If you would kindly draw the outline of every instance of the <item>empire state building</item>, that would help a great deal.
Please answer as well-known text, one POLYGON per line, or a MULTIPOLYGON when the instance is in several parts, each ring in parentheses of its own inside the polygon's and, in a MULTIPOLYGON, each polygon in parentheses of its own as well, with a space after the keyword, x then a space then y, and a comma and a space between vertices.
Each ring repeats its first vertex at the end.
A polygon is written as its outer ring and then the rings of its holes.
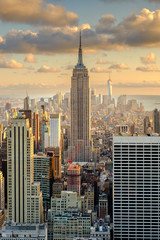
POLYGON ((69 158, 74 162, 88 162, 91 160, 91 156, 92 148, 90 138, 90 131, 91 111, 90 90, 90 86, 88 72, 87 68, 84 66, 82 57, 81 38, 81 32, 80 34, 80 42, 79 47, 78 62, 74 69, 73 70, 73 74, 71 80, 71 134, 70 145, 68 150, 69 158))

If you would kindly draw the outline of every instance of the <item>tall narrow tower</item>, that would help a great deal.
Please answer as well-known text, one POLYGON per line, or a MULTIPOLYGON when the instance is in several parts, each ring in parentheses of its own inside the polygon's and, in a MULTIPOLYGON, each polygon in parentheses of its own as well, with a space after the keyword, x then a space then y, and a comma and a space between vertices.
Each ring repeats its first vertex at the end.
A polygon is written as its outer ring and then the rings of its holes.
POLYGON ((84 66, 82 57, 81 38, 81 32, 80 34, 80 42, 79 47, 78 62, 74 69, 73 70, 73 74, 71 80, 71 140, 69 148, 69 158, 73 160, 75 162, 86 162, 90 161, 91 157, 90 131, 91 108, 90 93, 90 86, 88 72, 87 68, 84 66))
POLYGON ((110 73, 109 75, 109 80, 107 81, 108 95, 108 102, 110 105, 112 98, 112 82, 110 78, 110 73))

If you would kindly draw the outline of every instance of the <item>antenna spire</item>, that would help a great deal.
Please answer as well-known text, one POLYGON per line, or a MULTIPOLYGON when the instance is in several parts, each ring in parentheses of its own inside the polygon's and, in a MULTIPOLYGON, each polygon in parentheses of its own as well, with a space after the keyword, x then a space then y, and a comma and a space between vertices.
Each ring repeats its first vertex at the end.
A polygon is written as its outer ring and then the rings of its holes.
POLYGON ((80 34, 79 47, 78 61, 78 65, 83 65, 82 53, 81 40, 81 31, 80 29, 80 34))

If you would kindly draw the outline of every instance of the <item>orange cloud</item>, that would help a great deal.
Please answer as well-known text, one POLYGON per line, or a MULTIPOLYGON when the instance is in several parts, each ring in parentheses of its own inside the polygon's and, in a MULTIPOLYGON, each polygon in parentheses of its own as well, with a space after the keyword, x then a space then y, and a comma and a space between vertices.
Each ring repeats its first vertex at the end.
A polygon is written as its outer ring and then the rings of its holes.
POLYGON ((91 67, 90 72, 95 73, 105 73, 110 71, 108 69, 104 69, 100 67, 94 67, 96 68, 92 68, 91 67))
POLYGON ((35 56, 32 54, 27 54, 24 60, 25 62, 32 63, 36 62, 35 56))
POLYGON ((62 6, 56 6, 52 4, 49 4, 42 0, 11 0, 0 0, 0 19, 4 21, 30 24, 47 25, 56 26, 76 25, 78 21, 78 17, 76 13, 66 11, 62 6))
POLYGON ((136 69, 137 71, 148 72, 160 72, 160 68, 154 65, 149 65, 151 66, 145 66, 137 67, 136 69))
POLYGON ((43 65, 39 70, 38 68, 38 72, 45 73, 55 73, 60 71, 56 68, 52 68, 46 65, 43 65))
POLYGON ((127 64, 122 63, 120 64, 114 64, 109 67, 109 69, 120 70, 128 70, 129 68, 127 64))
POLYGON ((156 61, 156 57, 154 53, 153 52, 149 53, 146 57, 141 57, 141 62, 144 64, 149 64, 157 62, 156 61))
POLYGON ((0 68, 5 68, 18 69, 22 69, 23 68, 23 64, 20 63, 13 59, 9 61, 5 61, 4 59, 0 59, 0 68))
POLYGON ((101 58, 99 58, 96 63, 99 64, 110 64, 110 62, 108 61, 106 61, 101 58))

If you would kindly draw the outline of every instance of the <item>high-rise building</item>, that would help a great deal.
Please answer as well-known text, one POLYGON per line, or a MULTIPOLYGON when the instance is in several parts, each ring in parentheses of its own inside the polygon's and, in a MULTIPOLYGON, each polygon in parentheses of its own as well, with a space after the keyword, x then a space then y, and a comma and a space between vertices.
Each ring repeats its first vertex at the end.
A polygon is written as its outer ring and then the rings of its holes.
POLYGON ((22 115, 18 117, 11 120, 10 126, 8 130, 8 137, 7 141, 8 147, 7 153, 8 157, 7 161, 8 167, 7 179, 8 189, 8 205, 7 203, 8 211, 8 220, 11 220, 15 222, 21 222, 21 223, 25 222, 29 223, 34 222, 42 222, 43 220, 42 193, 38 191, 38 186, 34 186, 33 177, 33 137, 32 130, 29 126, 29 120, 24 118, 26 117, 22 116, 22 115), (37 193, 34 195, 35 191, 37 193), (31 210, 34 208, 34 211, 31 210))
POLYGON ((113 215, 114 239, 117 240, 134 240, 160 239, 160 214, 159 216, 160 208, 160 177, 159 179, 160 171, 160 164, 159 166, 160 158, 160 137, 156 136, 113 136, 113 157, 114 161, 113 172, 113 215))
POLYGON ((31 99, 31 110, 34 111, 35 111, 36 107, 36 100, 35 99, 31 99))
POLYGON ((48 156, 43 153, 39 153, 35 155, 34 156, 34 181, 36 182, 40 182, 40 188, 42 192, 44 208, 48 210, 48 209, 50 206, 50 199, 52 195, 52 191, 53 175, 53 164, 54 156, 52 157, 48 156))
POLYGON ((2 147, 3 133, 3 125, 0 121, 0 147, 2 147))
POLYGON ((38 114, 34 112, 33 115, 33 130, 34 144, 34 152, 38 152, 37 151, 39 148, 39 114, 38 114))
POLYGON ((88 184, 85 189, 84 191, 84 195, 88 198, 88 210, 90 210, 94 211, 94 187, 90 184, 88 184))
POLYGON ((91 111, 90 88, 90 86, 88 72, 87 68, 84 66, 82 58, 81 38, 81 34, 80 36, 80 40, 79 53, 78 62, 74 69, 73 70, 73 74, 71 80, 71 138, 69 147, 68 151, 70 160, 73 156, 73 161, 76 162, 87 162, 91 160, 91 151, 92 151, 90 139, 90 127, 91 111))
POLYGON ((53 147, 51 148, 47 148, 46 150, 47 156, 53 157, 53 163, 52 161, 53 167, 53 174, 54 180, 57 179, 61 178, 61 148, 57 147, 53 147))
POLYGON ((112 82, 110 78, 110 76, 108 81, 107 81, 108 95, 108 103, 110 104, 112 100, 112 82))
POLYGON ((107 194, 106 194, 102 193, 104 194, 99 195, 99 210, 98 208, 99 212, 99 218, 103 218, 102 219, 106 218, 106 217, 108 214, 108 201, 107 194))
POLYGON ((31 127, 33 131, 33 115, 32 110, 29 110, 21 109, 18 111, 24 115, 26 119, 29 119, 29 127, 31 127))
POLYGON ((61 118, 60 114, 51 114, 50 117, 50 147, 60 147, 61 141, 61 118))
POLYGON ((150 120, 148 116, 147 115, 144 119, 144 134, 150 134, 152 130, 151 125, 151 124, 150 120))
POLYGON ((79 165, 77 164, 70 164, 67 170, 67 190, 70 191, 76 191, 78 194, 79 196, 80 194, 81 178, 80 173, 81 169, 79 165))
POLYGON ((3 174, 1 170, 0 173, 0 210, 4 210, 5 206, 5 196, 4 189, 5 191, 4 183, 5 185, 3 174))
POLYGON ((156 108, 153 113, 154 123, 154 133, 158 133, 159 135, 160 131, 160 114, 158 110, 156 108))
POLYGON ((29 110, 29 98, 28 93, 27 95, 24 99, 24 110, 29 110))

